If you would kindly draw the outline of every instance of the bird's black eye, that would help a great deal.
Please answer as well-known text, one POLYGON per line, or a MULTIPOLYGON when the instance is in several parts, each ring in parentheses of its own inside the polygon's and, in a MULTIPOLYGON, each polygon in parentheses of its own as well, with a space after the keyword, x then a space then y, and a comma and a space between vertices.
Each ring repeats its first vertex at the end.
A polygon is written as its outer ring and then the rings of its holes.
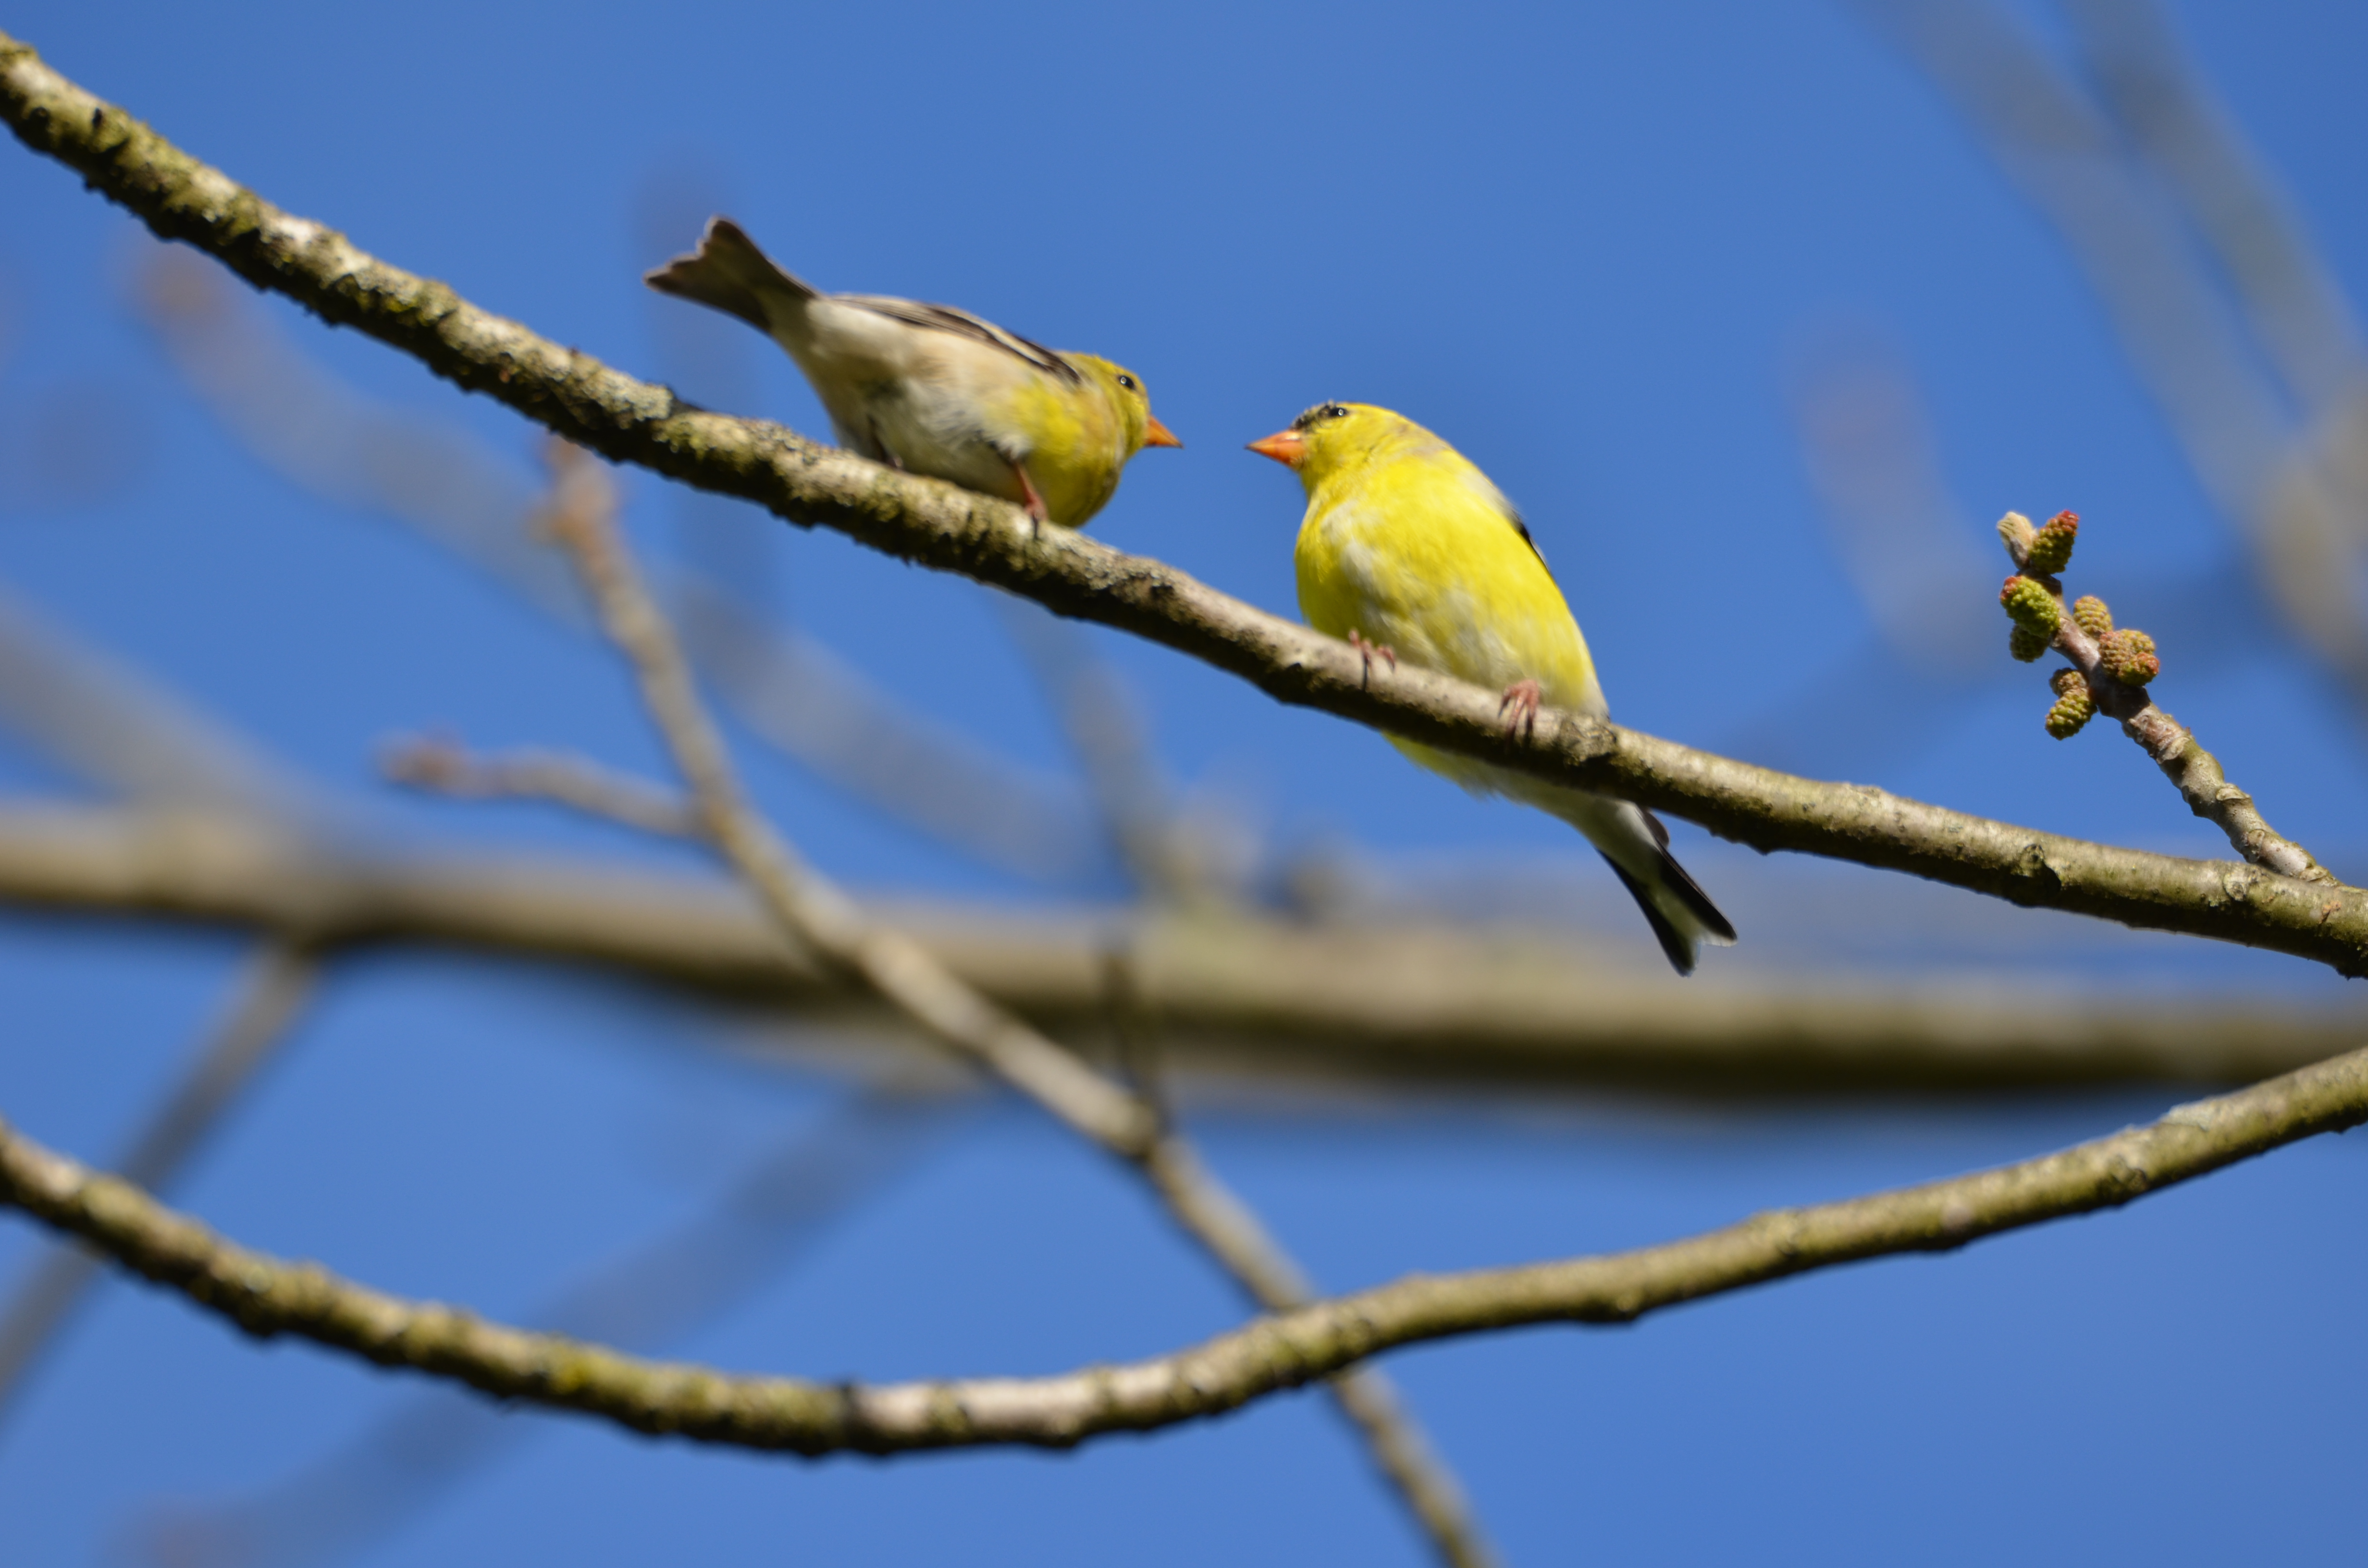
POLYGON ((1323 417, 1329 419, 1340 419, 1349 416, 1349 410, 1344 405, 1335 404, 1326 408, 1324 412, 1323 417))
POLYGON ((1116 379, 1118 385, 1126 390, 1133 391, 1137 389, 1137 383, 1132 376, 1121 372, 1116 379))

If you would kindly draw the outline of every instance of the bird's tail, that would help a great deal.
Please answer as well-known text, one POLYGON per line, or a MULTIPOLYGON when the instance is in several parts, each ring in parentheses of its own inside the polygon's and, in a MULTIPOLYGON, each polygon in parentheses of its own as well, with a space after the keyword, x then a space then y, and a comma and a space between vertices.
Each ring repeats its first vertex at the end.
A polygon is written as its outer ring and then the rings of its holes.
POLYGON ((1630 802, 1565 791, 1550 808, 1582 832, 1593 843, 1638 904, 1674 969, 1681 975, 1692 973, 1702 945, 1726 946, 1736 940, 1736 929, 1669 852, 1668 829, 1651 812, 1630 802))
POLYGON ((677 257, 644 275, 647 285, 658 290, 689 299, 738 317, 770 334, 781 324, 768 312, 768 301, 794 305, 816 297, 818 291, 775 264, 731 220, 719 216, 711 220, 694 254, 677 257))

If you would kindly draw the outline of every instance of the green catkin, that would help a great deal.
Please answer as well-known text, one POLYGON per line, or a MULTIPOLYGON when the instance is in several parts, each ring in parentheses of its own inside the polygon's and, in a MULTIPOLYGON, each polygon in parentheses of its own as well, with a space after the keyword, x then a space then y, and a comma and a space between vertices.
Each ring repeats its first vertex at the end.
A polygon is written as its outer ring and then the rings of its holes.
POLYGON ((2060 573, 2070 563, 2079 520, 2075 513, 2065 511, 2059 513, 2033 534, 2024 558, 2029 571, 2051 575, 2060 573))
POLYGON ((2059 669, 2051 678, 2051 686, 2057 694, 2057 700, 2047 712, 2044 722, 2047 733, 2059 740, 2067 739, 2080 731, 2095 713, 2095 702, 2085 679, 2074 669, 2059 669))

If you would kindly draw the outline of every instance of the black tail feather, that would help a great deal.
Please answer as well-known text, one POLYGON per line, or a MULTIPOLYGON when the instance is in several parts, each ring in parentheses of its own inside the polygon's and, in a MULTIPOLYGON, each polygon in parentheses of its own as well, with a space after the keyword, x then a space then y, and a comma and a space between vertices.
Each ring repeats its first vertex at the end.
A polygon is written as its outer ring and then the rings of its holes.
MULTIPOLYGON (((1639 809, 1663 852, 1663 869, 1668 883, 1708 933, 1729 944, 1737 938, 1734 926, 1668 850, 1668 831, 1652 812, 1639 809)), ((1634 883, 1630 883, 1632 893, 1636 891, 1634 883)), ((1681 966, 1681 973, 1691 967, 1681 966)))
POLYGON ((1696 967, 1696 952, 1692 941, 1674 925, 1657 906, 1645 886, 1606 854, 1604 859, 1636 902, 1676 972, 1682 976, 1691 974, 1696 967))

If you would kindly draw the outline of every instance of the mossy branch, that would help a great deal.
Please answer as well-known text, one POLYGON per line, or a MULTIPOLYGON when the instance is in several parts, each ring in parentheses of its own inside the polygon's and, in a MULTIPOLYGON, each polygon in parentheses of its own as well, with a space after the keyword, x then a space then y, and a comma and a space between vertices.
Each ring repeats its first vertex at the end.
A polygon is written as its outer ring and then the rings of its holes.
POLYGON ((1000 1445, 1068 1446, 1106 1432, 1149 1430, 1212 1415, 1341 1371, 1394 1347, 1528 1324, 1628 1322, 1662 1308, 1848 1262, 1907 1252, 1946 1250, 1990 1234, 2123 1204, 2287 1143, 2368 1121, 2368 1049, 2230 1095, 2176 1108, 2159 1120, 2029 1162, 1846 1201, 1763 1213, 1725 1229, 1634 1251, 1499 1269, 1415 1278, 1258 1320, 1176 1355, 1042 1378, 928 1381, 876 1386, 730 1375, 696 1366, 649 1361, 575 1341, 494 1324, 446 1306, 408 1301, 236 1245, 123 1182, 92 1172, 0 1125, 0 1202, 20 1209, 259 1336, 291 1334, 382 1365, 410 1368, 507 1398, 596 1415, 639 1431, 807 1455, 1000 1445))
POLYGON ((1633 799, 1762 850, 1797 850, 1903 871, 2011 901, 2296 954, 2352 975, 2368 973, 2368 893, 2256 869, 2119 849, 1921 804, 1872 788, 1804 779, 1711 756, 1578 714, 1542 710, 1535 726, 1508 733, 1497 718, 1497 694, 1414 668, 1369 684, 1354 649, 1230 597, 1156 561, 1129 555, 1067 530, 1033 531, 1018 507, 935 481, 894 472, 766 422, 712 415, 470 304, 449 288, 378 261, 330 229, 283 211, 46 67, 30 48, 0 32, 0 115, 26 145, 66 164, 161 234, 207 250, 251 282, 397 347, 464 389, 490 394, 576 444, 718 493, 749 498, 798 526, 828 528, 895 557, 1004 587, 1063 614, 1125 629, 1238 676, 1277 699, 1577 787, 1633 799))

